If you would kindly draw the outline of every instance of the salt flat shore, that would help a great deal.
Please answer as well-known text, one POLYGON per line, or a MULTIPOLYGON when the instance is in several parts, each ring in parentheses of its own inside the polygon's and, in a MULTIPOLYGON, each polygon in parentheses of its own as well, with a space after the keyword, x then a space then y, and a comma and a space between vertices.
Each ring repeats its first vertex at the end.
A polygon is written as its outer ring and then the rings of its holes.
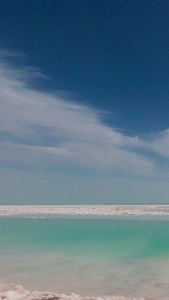
MULTIPOLYGON (((18 285, 8 284, 4 283, 0 283, 0 299, 11 300, 57 300, 86 300, 157 300, 159 299, 145 298, 127 298, 119 296, 115 296, 95 297, 82 297, 76 294, 72 293, 68 295, 49 292, 36 292, 38 291, 32 292, 28 291, 23 288, 22 286, 18 285)), ((160 299, 163 300, 169 300, 169 298, 164 298, 166 299, 160 299)))
POLYGON ((120 216, 124 215, 128 216, 157 215, 169 215, 169 205, 68 205, 11 205, 0 205, 0 216, 21 216, 28 215, 32 216, 39 215, 73 215, 86 216, 90 215, 97 216, 120 216))

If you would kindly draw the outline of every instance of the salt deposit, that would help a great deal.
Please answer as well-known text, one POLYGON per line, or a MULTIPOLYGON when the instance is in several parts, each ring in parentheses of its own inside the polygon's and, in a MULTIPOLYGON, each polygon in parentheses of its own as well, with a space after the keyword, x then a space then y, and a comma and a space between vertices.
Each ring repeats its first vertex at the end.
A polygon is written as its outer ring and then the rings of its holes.
MULTIPOLYGON (((107 296, 100 298, 102 297, 82 297, 76 294, 72 293, 68 295, 49 292, 31 292, 26 290, 22 287, 23 286, 10 284, 0 283, 0 299, 11 300, 59 300, 57 299, 64 300, 147 300, 149 299, 141 298, 128 298, 117 296, 107 296)), ((169 300, 169 298, 164 299, 169 300)))
POLYGON ((151 215, 169 215, 169 205, 68 205, 11 205, 0 205, 0 216, 12 216, 27 215, 31 216, 40 215, 75 215, 85 216, 89 215, 98 216, 129 216, 136 215, 134 216, 151 215))

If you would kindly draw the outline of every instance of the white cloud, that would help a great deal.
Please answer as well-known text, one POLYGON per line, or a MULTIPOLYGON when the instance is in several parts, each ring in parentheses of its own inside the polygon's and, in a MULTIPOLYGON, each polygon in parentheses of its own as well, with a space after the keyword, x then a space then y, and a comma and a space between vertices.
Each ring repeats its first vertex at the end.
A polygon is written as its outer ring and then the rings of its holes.
MULTIPOLYGON (((102 122, 100 114, 92 108, 65 100, 56 95, 39 91, 34 89, 28 84, 29 80, 34 75, 34 71, 29 68, 16 69, 6 64, 1 63, 0 76, 0 127, 2 139, 0 160, 7 164, 22 165, 28 168, 35 166, 48 167, 60 165, 77 166, 84 168, 104 170, 110 170, 113 172, 123 172, 132 174, 152 176, 156 170, 154 162, 149 158, 136 152, 135 148, 151 147, 148 143, 137 137, 130 137, 119 131, 106 125, 102 122)), ((164 147, 160 148, 160 140, 156 139, 151 146, 153 150, 167 156, 164 147)), ((163 146, 169 147, 168 131, 163 140, 163 146)))
POLYGON ((169 129, 166 130, 155 135, 152 139, 147 146, 155 152, 156 152, 162 156, 169 158, 169 129))

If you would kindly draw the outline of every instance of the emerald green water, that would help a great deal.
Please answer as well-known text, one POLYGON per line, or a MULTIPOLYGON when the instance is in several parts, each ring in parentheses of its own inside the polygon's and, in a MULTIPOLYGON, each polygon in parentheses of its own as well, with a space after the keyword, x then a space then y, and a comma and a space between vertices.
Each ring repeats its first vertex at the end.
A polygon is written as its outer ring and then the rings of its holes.
POLYGON ((150 288, 160 297, 167 293, 169 296, 169 289, 167 285, 169 278, 167 271, 169 267, 169 221, 155 221, 99 219, 47 218, 42 219, 18 218, 0 218, 0 281, 11 281, 23 284, 32 289, 52 289, 61 292, 72 291, 84 294, 90 293, 91 295, 116 293, 124 295, 143 296, 147 296, 146 293, 150 288), (139 292, 139 288, 141 293, 146 295, 135 295, 139 292), (94 283, 91 290, 91 282, 94 283))

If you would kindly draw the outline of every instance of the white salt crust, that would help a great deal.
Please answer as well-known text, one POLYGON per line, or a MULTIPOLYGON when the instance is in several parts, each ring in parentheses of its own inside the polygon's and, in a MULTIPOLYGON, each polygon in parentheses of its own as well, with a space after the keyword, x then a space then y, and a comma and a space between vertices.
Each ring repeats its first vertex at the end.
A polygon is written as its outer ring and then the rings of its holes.
MULTIPOLYGON (((156 300, 158 299, 142 298, 128 298, 117 296, 94 297, 82 297, 76 294, 72 293, 68 295, 49 292, 36 292, 38 291, 32 292, 25 290, 22 286, 18 285, 8 284, 4 283, 0 283, 0 299, 11 300, 156 300)), ((166 298, 162 300, 169 300, 169 298, 166 298)))
POLYGON ((159 215, 169 215, 169 205, 68 205, 11 205, 0 205, 0 216, 22 216, 26 215, 30 216, 41 215, 70 215, 77 216, 75 215, 86 216, 139 216, 150 215, 154 216, 159 215))

